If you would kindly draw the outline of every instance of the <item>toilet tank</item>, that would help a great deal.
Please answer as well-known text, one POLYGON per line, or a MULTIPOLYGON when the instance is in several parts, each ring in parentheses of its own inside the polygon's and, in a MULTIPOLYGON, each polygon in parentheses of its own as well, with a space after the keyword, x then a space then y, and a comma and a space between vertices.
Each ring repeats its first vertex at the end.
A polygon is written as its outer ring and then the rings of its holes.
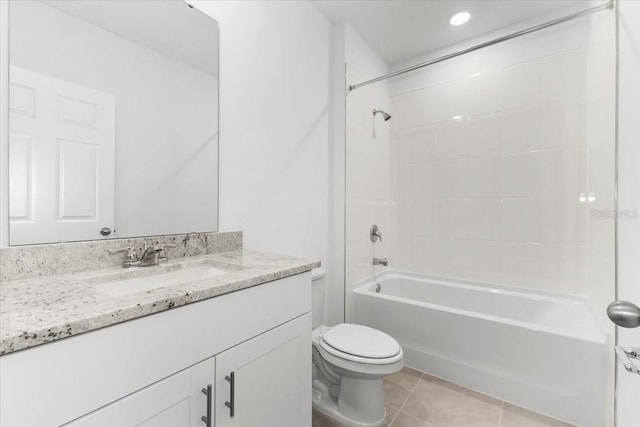
POLYGON ((312 270, 312 320, 313 328, 315 328, 323 323, 324 319, 324 312, 326 289, 326 270, 323 268, 317 268, 312 270))

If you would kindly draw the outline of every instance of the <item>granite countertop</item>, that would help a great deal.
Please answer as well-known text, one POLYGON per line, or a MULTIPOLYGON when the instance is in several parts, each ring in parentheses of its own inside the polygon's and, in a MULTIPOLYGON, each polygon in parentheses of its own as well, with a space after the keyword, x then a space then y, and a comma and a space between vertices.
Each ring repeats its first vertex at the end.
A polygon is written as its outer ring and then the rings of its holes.
POLYGON ((9 353, 65 338, 140 317, 170 309, 308 271, 320 266, 320 262, 242 250, 179 258, 157 266, 126 269, 119 267, 26 279, 0 282, 0 355, 9 353), (117 296, 111 296, 101 290, 99 285, 117 278, 122 280, 177 270, 186 266, 210 266, 225 269, 224 274, 184 283, 180 285, 163 287, 117 296))

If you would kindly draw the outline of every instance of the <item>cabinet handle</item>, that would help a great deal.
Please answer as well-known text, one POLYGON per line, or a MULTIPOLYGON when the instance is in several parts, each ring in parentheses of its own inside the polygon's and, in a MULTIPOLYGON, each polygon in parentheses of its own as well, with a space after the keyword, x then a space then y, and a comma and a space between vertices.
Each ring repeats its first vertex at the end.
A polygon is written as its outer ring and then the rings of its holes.
POLYGON ((201 392, 207 396, 207 412, 206 416, 202 416, 201 419, 206 425, 208 427, 212 427, 212 397, 213 395, 212 390, 212 386, 210 383, 206 388, 202 388, 201 392))
POLYGON ((234 402, 235 398, 235 372, 232 371, 229 376, 225 376, 225 378, 230 384, 230 399, 229 401, 225 401, 225 405, 229 408, 230 412, 230 417, 233 418, 235 413, 235 406, 234 402))

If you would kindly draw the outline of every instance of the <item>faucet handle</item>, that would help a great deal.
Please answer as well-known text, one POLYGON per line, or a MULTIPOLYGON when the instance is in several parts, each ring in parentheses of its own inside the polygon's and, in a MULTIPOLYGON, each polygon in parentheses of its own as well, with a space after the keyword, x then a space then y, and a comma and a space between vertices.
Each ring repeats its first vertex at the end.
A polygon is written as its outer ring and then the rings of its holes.
POLYGON ((173 243, 168 243, 164 244, 158 244, 154 246, 154 250, 158 251, 162 251, 168 248, 175 248, 177 245, 173 243))
POLYGON ((379 228, 376 224, 373 224, 370 228, 370 235, 369 235, 371 242, 375 242, 379 239, 381 243, 382 241, 382 234, 379 228))
POLYGON ((126 252, 123 263, 123 267, 130 267, 136 265, 138 265, 139 261, 138 256, 134 248, 130 246, 126 247, 107 251, 112 255, 121 252, 126 252))
POLYGON ((109 249, 108 252, 111 256, 112 255, 122 252, 127 252, 126 257, 129 258, 135 258, 136 254, 136 252, 134 248, 130 246, 129 246, 117 249, 109 249))
POLYGON ((158 261, 160 262, 164 262, 168 261, 168 257, 166 251, 164 251, 168 248, 173 248, 177 246, 176 244, 168 243, 166 244, 159 244, 155 246, 154 245, 154 250, 158 255, 158 261))

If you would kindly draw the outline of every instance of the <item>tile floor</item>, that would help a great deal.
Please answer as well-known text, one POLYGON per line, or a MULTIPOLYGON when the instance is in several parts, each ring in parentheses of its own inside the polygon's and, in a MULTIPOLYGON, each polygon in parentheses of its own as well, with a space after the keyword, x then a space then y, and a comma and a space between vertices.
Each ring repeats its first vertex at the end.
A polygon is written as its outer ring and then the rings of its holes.
MULTIPOLYGON (((524 409, 409 368, 405 368, 401 371, 383 380, 388 423, 390 427, 555 427, 569 427, 570 425, 524 409)), ((313 427, 343 427, 314 410, 313 419, 313 427)))

